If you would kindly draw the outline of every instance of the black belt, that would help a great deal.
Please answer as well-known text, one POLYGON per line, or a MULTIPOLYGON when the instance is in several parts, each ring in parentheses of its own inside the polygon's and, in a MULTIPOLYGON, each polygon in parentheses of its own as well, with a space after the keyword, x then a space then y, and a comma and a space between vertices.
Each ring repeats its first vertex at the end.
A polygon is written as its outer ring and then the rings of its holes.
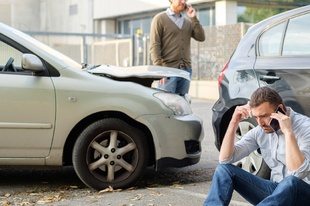
POLYGON ((179 68, 180 69, 186 69, 186 67, 184 63, 180 63, 179 68))

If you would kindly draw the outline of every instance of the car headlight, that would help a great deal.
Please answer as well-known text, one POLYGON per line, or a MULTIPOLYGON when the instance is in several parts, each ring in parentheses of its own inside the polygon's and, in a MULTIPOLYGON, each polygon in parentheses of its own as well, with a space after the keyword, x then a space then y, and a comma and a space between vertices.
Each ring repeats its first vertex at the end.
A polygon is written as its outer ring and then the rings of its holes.
POLYGON ((154 96, 163 102, 163 104, 169 108, 173 111, 175 115, 187 115, 192 114, 191 108, 189 102, 183 97, 175 94, 169 93, 165 93, 161 92, 159 93, 155 93, 154 96))

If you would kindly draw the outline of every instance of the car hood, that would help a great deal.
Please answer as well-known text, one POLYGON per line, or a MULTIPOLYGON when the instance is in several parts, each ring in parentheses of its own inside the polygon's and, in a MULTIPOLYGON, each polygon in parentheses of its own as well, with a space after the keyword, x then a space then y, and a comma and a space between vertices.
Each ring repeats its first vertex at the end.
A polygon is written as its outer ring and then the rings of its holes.
POLYGON ((104 76, 118 81, 129 81, 134 82, 140 84, 144 86, 151 87, 153 81, 161 79, 167 77, 167 78, 172 77, 179 77, 184 78, 190 80, 189 73, 183 70, 168 67, 156 66, 147 65, 145 66, 123 67, 120 67, 109 65, 101 65, 101 66, 88 70, 89 73, 96 75, 104 76))

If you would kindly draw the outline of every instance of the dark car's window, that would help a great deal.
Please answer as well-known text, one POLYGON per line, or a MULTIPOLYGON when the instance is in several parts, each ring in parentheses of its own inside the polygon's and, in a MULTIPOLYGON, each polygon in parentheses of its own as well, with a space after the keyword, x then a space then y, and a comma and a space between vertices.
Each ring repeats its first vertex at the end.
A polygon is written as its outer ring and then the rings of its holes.
POLYGON ((282 24, 277 25, 274 27, 265 32, 261 37, 259 41, 259 50, 260 56, 278 56, 280 52, 281 40, 282 35, 284 26, 284 23, 280 23, 282 24))
POLYGON ((310 55, 310 14, 306 14, 306 15, 301 16, 291 19, 289 22, 284 42, 282 55, 310 55))

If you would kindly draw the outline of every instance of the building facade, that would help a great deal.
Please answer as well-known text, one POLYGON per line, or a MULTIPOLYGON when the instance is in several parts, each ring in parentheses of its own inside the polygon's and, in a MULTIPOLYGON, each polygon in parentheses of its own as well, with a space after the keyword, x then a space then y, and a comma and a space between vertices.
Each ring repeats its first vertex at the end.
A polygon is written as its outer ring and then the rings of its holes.
MULTIPOLYGON (((32 36, 65 54, 78 62, 94 64, 111 64, 119 66, 152 64, 149 52, 149 36, 152 19, 158 13, 167 9, 170 5, 169 0, 62 0, 0 0, 0 21, 17 29, 27 32, 44 32, 46 33, 32 36), (80 34, 94 34, 115 35, 110 38, 108 37, 88 36, 86 37, 80 34), (48 32, 66 33, 66 35, 52 35, 48 32)), ((196 10, 197 15, 205 30, 206 36, 206 41, 201 43, 193 40, 191 48, 193 67, 193 79, 201 80, 216 79, 232 53, 247 30, 251 25, 271 16, 284 11, 306 5, 309 0, 188 0, 187 3, 192 5, 196 10)))

